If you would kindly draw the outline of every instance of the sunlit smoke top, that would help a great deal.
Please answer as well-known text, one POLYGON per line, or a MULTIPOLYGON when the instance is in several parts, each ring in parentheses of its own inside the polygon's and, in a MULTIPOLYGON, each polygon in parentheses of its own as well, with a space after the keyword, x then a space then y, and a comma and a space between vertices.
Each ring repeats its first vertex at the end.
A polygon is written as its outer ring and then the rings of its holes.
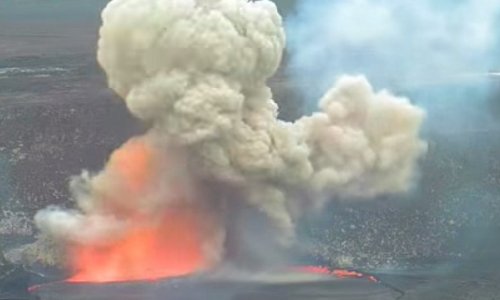
POLYGON ((295 222, 304 213, 319 208, 329 199, 372 198, 381 194, 406 192, 412 186, 417 160, 425 152, 426 144, 418 136, 424 113, 407 99, 395 96, 384 90, 377 93, 363 76, 343 77, 319 100, 319 112, 291 123, 277 120, 278 108, 266 83, 280 65, 285 39, 282 21, 274 4, 267 0, 251 2, 244 0, 112 0, 104 10, 97 57, 108 78, 109 86, 122 98, 132 114, 151 126, 148 132, 132 139, 112 154, 104 170, 96 174, 85 173, 71 181, 76 209, 70 210, 53 207, 39 212, 35 219, 40 229, 67 247, 75 281, 107 281, 178 275, 203 270, 231 260, 245 260, 248 253, 261 251, 263 242, 284 246, 293 243, 295 222), (265 224, 260 237, 252 233, 248 222, 265 224), (160 263, 156 264, 144 258, 144 253, 160 263))

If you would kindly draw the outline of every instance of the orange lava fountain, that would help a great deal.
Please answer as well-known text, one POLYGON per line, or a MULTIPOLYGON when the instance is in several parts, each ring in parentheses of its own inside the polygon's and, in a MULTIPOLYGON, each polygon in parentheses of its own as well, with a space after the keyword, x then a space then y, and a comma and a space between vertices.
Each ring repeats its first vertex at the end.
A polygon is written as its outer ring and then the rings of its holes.
MULTIPOLYGON (((67 281, 72 282, 110 282, 152 279, 184 275, 198 271, 206 267, 208 263, 203 251, 204 240, 203 231, 208 225, 201 215, 201 211, 191 204, 180 204, 169 206, 162 206, 147 213, 136 208, 141 207, 141 197, 153 185, 158 183, 157 177, 165 166, 158 162, 165 159, 156 150, 141 139, 133 139, 114 152, 109 161, 103 175, 111 177, 119 184, 107 186, 101 193, 106 200, 99 203, 105 212, 126 220, 127 226, 115 237, 103 244, 74 244, 69 247, 69 261, 75 272, 67 281)), ((175 187, 175 197, 182 197, 182 184, 175 179, 169 183, 175 187)))

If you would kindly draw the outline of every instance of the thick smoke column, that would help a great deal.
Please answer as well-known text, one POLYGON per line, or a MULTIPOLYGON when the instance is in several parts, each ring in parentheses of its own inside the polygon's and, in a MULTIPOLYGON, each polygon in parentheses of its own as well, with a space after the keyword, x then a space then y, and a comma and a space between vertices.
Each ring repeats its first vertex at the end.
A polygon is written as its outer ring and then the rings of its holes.
MULTIPOLYGON (((114 153, 103 171, 95 175, 84 174, 73 181, 72 187, 77 205, 74 211, 52 208, 40 212, 35 218, 42 231, 76 248, 79 257, 96 247, 116 248, 114 244, 127 242, 141 228, 162 238, 162 231, 168 236, 164 242, 152 241, 158 249, 188 247, 193 254, 186 259, 202 260, 193 266, 181 266, 182 272, 213 266, 226 258, 226 246, 240 210, 253 210, 265 217, 276 242, 286 246, 293 239, 295 220, 305 212, 320 207, 326 199, 357 197, 367 198, 386 193, 405 192, 411 185, 416 162, 425 150, 425 144, 418 135, 424 113, 406 99, 393 96, 388 91, 375 92, 364 77, 342 77, 320 101, 320 112, 291 123, 277 120, 278 108, 266 83, 279 66, 285 42, 281 19, 271 1, 221 0, 112 0, 103 11, 97 59, 107 75, 110 88, 121 96, 132 113, 152 127, 144 136, 132 139, 114 153), (176 236, 168 226, 178 228, 183 233, 176 236), (175 243, 189 236, 187 241, 175 243)), ((127 262, 142 257, 127 257, 127 262)))

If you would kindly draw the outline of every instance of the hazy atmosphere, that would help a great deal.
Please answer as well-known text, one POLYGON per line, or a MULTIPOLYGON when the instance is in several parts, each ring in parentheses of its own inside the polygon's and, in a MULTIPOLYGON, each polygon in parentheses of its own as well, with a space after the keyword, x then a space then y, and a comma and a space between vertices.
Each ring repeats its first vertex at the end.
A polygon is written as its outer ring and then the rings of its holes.
MULTIPOLYGON (((0 250, 8 263, 58 279, 70 274, 75 282, 94 277, 88 260, 71 260, 69 269, 65 265, 68 255, 90 255, 114 236, 136 236, 163 233, 188 249, 184 256, 153 256, 150 265, 166 265, 186 257, 192 264, 175 265, 178 271, 159 275, 185 275, 192 269, 209 270, 215 266, 241 267, 290 263, 342 268, 386 276, 421 274, 453 279, 433 292, 407 299, 498 299, 500 234, 500 1, 434 1, 311 0, 275 0, 280 20, 272 4, 232 0, 206 6, 226 16, 220 20, 174 0, 114 0, 132 5, 109 5, 101 16, 108 0, 0 0, 0 250), (161 220, 152 232, 134 230, 146 220, 161 220), (226 25, 245 32, 244 39, 222 29, 226 25), (167 30, 173 32, 158 43, 150 42, 167 30), (164 11, 157 11, 144 4, 155 1, 164 11), (177 236, 183 234, 194 238, 178 242, 177 236), (170 223, 184 229, 166 231, 170 223), (70 246, 73 252, 60 252, 70 246)), ((141 279, 131 270, 129 275, 109 279, 141 279)), ((167 238, 155 246, 172 248, 171 239, 167 238)), ((4 287, 0 270, 0 297, 4 287)))

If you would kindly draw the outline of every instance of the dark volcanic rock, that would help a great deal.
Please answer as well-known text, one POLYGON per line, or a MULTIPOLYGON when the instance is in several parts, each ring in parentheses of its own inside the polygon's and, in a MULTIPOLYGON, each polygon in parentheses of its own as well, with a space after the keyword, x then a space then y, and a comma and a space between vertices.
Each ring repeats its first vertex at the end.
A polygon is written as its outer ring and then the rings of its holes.
POLYGON ((32 213, 38 209, 50 204, 62 204, 68 200, 67 182, 70 176, 77 175, 84 169, 96 171, 101 168, 110 152, 131 136, 142 131, 141 126, 128 113, 123 102, 105 87, 105 79, 98 68, 93 57, 78 55, 73 56, 16 58, 0 60, 0 71, 3 67, 6 78, 0 80, 0 165, 4 166, 0 173, 6 182, 2 182, 5 200, 0 205, 5 209, 21 209, 32 213))

